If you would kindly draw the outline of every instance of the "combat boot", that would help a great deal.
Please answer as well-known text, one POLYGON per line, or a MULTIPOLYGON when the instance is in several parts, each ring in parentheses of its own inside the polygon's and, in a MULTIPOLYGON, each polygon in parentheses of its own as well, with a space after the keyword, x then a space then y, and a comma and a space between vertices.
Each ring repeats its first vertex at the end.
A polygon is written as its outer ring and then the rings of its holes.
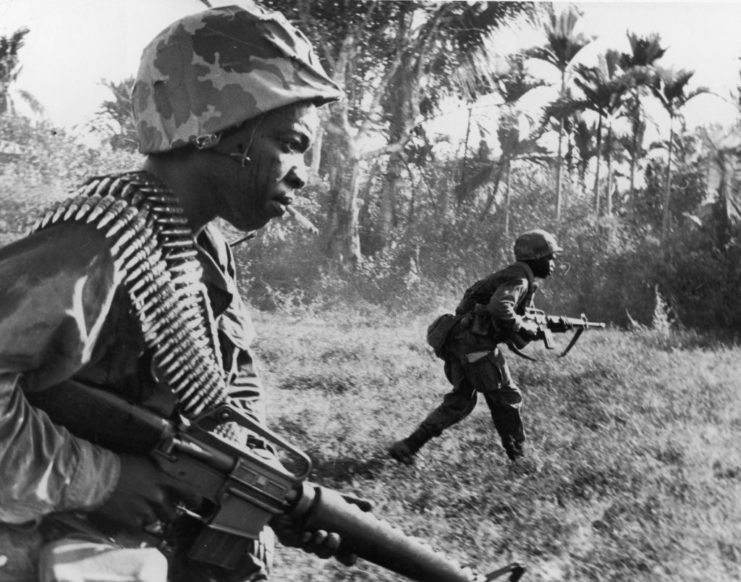
POLYGON ((414 456, 424 444, 433 437, 424 427, 419 427, 410 435, 407 438, 394 442, 388 450, 389 455, 397 461, 407 465, 413 465, 415 461, 414 456))
POLYGON ((510 459, 509 471, 510 475, 517 477, 521 477, 533 475, 539 472, 540 468, 540 464, 535 457, 520 455, 510 459))

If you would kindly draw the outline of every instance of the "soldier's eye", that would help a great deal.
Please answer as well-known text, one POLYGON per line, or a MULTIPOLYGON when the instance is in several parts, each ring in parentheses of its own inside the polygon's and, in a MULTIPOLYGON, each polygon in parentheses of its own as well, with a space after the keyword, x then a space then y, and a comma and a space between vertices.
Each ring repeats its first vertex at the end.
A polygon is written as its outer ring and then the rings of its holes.
POLYGON ((298 137, 289 137, 280 139, 281 147, 285 153, 302 153, 306 150, 306 146, 304 141, 298 137))

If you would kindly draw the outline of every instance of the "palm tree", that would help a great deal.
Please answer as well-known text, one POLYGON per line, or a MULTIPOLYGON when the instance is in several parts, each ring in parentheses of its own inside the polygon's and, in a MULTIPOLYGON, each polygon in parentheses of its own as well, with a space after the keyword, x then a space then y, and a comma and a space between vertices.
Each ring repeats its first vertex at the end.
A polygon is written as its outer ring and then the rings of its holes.
POLYGON ((596 215, 600 213, 601 196, 599 192, 601 161, 601 155, 603 148, 603 126, 606 121, 608 130, 606 140, 608 146, 606 156, 608 164, 607 213, 612 212, 610 184, 612 129, 612 122, 622 109, 624 95, 627 89, 622 71, 618 65, 619 52, 611 50, 599 56, 597 67, 578 64, 575 68, 577 74, 574 80, 575 85, 581 90, 584 96, 582 99, 567 98, 558 100, 547 107, 545 113, 546 117, 564 117, 585 111, 593 111, 598 115, 597 136, 597 160, 594 187, 594 206, 596 215))
POLYGON ((701 94, 708 93, 708 89, 703 86, 687 92, 688 82, 694 74, 694 71, 682 69, 678 70, 658 68, 651 87, 652 91, 669 115, 670 119, 667 164, 662 211, 662 237, 667 236, 670 225, 670 208, 673 146, 674 140, 674 123, 677 116, 681 114, 681 110, 688 101, 701 94))
MULTIPOLYGON (((419 10, 412 10, 416 3, 401 3, 407 17, 406 28, 399 38, 411 38, 414 42, 402 55, 400 65, 390 83, 390 88, 382 102, 389 118, 388 132, 391 143, 407 141, 420 117, 432 117, 437 113, 443 97, 453 95, 462 97, 468 104, 468 116, 461 170, 456 190, 459 205, 470 189, 469 184, 476 181, 477 176, 469 177, 466 173, 473 104, 480 96, 492 93, 508 82, 511 94, 529 89, 522 64, 510 59, 510 67, 517 68, 522 79, 505 81, 500 76, 500 62, 490 50, 491 35, 507 21, 531 10, 527 3, 517 2, 502 3, 488 2, 452 3, 430 8, 426 19, 421 19, 419 10), (414 23, 418 24, 416 38, 413 29, 414 23)), ((401 174, 400 167, 403 161, 403 151, 390 153, 386 176, 386 183, 381 201, 388 211, 394 204, 396 194, 384 204, 387 193, 391 193, 401 186, 401 181, 393 179, 401 174)), ((379 229, 389 231, 390 226, 383 217, 379 229)))
POLYGON ((329 178, 330 194, 326 255, 351 269, 361 261, 359 209, 361 188, 369 164, 380 157, 389 161, 384 196, 388 197, 384 220, 393 220, 393 205, 402 181, 395 178, 405 172, 404 157, 421 121, 434 115, 445 95, 467 96, 466 79, 476 87, 486 87, 481 50, 490 33, 510 17, 529 9, 529 4, 522 2, 449 2, 437 3, 334 0, 263 0, 262 5, 280 10, 287 17, 300 23, 301 29, 312 41, 332 78, 342 87, 347 98, 327 109, 324 157, 329 178))
MULTIPOLYGON (((497 131, 502 153, 500 161, 500 176, 503 171, 505 178, 504 223, 505 234, 509 234, 510 216, 511 180, 512 164, 519 156, 538 152, 537 140, 540 134, 540 129, 534 134, 528 131, 523 131, 525 126, 522 114, 516 111, 516 104, 528 92, 545 84, 542 80, 535 79, 527 71, 523 55, 512 55, 507 58, 509 68, 506 73, 499 75, 496 79, 497 90, 503 101, 503 109, 497 131)), ((482 217, 485 215, 497 192, 494 187, 482 217)), ((496 184, 499 185, 499 175, 496 184)))
POLYGON ((521 154, 532 153, 535 142, 540 135, 541 129, 535 135, 530 132, 526 136, 520 132, 523 116, 516 110, 517 102, 528 92, 545 84, 542 80, 536 79, 530 75, 526 68, 523 55, 514 54, 506 57, 506 70, 500 73, 493 79, 498 95, 502 98, 497 129, 497 134, 502 152, 500 159, 482 168, 475 174, 460 182, 456 189, 457 196, 459 203, 474 191, 488 181, 496 170, 496 177, 480 218, 485 218, 496 196, 502 176, 508 177, 511 163, 521 154))
POLYGON ((645 129, 645 123, 642 119, 642 110, 641 97, 642 89, 651 85, 656 72, 654 66, 655 62, 661 58, 667 50, 660 45, 660 36, 655 33, 644 36, 640 36, 628 31, 627 36, 629 41, 631 52, 621 54, 621 67, 625 70, 631 85, 632 101, 629 107, 632 125, 632 142, 629 149, 631 154, 630 165, 630 187, 629 198, 632 202, 634 197, 636 168, 642 147, 642 140, 645 129))
MULTIPOLYGON (((11 91, 11 87, 15 82, 22 69, 19 59, 19 51, 23 47, 25 37, 29 32, 28 28, 17 29, 11 36, 0 36, 0 115, 15 112, 14 100, 11 91)), ((17 91, 18 95, 31 107, 32 111, 39 113, 44 110, 38 101, 29 93, 25 91, 17 91)))
POLYGON ((131 99, 131 89, 134 83, 134 77, 129 77, 119 82, 102 79, 101 84, 111 91, 112 98, 102 102, 91 125, 91 130, 101 135, 112 148, 133 152, 137 150, 138 142, 136 126, 133 114, 131 99))
POLYGON ((530 120, 522 113, 510 108, 500 116, 497 133, 502 153, 498 162, 499 171, 495 183, 481 217, 482 221, 485 218, 497 192, 498 186, 503 174, 505 188, 503 205, 505 234, 509 234, 510 229, 511 185, 512 169, 513 163, 519 159, 537 159, 545 157, 546 149, 538 145, 537 141, 543 128, 536 128, 534 133, 529 130, 530 120))
POLYGON ((580 188, 583 193, 586 191, 586 174, 591 158, 598 156, 597 141, 597 124, 589 124, 579 115, 574 125, 573 137, 574 145, 579 155, 578 167, 579 182, 580 188))
MULTIPOLYGON (((560 79, 559 98, 566 99, 567 71, 579 52, 593 40, 580 33, 575 33, 575 28, 581 14, 575 7, 571 6, 566 8, 557 15, 552 5, 548 5, 548 20, 544 26, 547 41, 545 46, 532 48, 525 52, 530 57, 550 63, 557 68, 560 73, 560 79)), ((562 212, 561 204, 563 143, 564 131, 564 118, 558 118, 559 124, 556 175, 556 219, 559 220, 562 212)))

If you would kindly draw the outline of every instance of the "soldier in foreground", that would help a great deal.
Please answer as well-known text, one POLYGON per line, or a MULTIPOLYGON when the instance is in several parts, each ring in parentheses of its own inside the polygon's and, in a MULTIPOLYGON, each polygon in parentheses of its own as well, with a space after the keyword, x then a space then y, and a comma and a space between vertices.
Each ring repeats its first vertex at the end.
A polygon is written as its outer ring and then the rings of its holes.
POLYGON ((552 274, 560 248, 554 236, 542 230, 533 230, 520 235, 514 244, 515 263, 480 280, 468 288, 456 309, 455 316, 442 317, 432 324, 428 337, 437 354, 445 360, 444 372, 453 388, 444 398, 442 403, 407 437, 392 444, 388 453, 397 461, 413 465, 415 454, 431 439, 470 414, 476 404, 478 392, 482 393, 490 410, 492 419, 505 451, 515 471, 526 473, 536 469, 533 459, 525 456, 524 444, 525 436, 521 417, 522 395, 511 374, 499 345, 516 333, 526 341, 539 339, 538 324, 523 317, 532 300, 537 287, 535 277, 544 279, 552 274))
MULTIPOLYGON (((318 106, 340 99, 341 93, 319 65, 306 38, 279 15, 253 6, 216 8, 175 21, 145 48, 132 94, 141 152, 147 155, 140 170, 91 179, 71 199, 46 215, 31 235, 0 250, 0 474, 0 580, 104 580, 108 581, 264 580, 271 542, 268 529, 231 571, 192 562, 174 547, 170 563, 158 549, 142 546, 144 532, 156 533, 167 527, 188 504, 198 502, 190 484, 159 471, 151 459, 136 450, 137 434, 121 434, 115 450, 76 436, 73 425, 86 423, 65 395, 70 380, 119 395, 165 417, 191 417, 226 401, 261 423, 264 419, 261 389, 250 354, 252 324, 236 288, 233 256, 212 221, 220 217, 245 232, 257 229, 285 213, 306 180, 304 157, 318 130, 318 106)), ((297 533, 288 529, 277 534, 327 556, 339 547, 337 536, 325 531, 297 533)), ((231 427, 224 434, 270 456, 260 439, 231 427)), ((115 434, 115 419, 103 419, 111 430, 115 434)))

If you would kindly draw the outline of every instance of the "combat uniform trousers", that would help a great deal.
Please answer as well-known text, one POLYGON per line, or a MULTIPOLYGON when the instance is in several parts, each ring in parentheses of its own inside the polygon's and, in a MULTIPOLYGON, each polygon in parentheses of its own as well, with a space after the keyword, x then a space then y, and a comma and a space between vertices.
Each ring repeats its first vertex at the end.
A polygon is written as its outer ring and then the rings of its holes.
POLYGON ((502 351, 496 346, 490 349, 460 352, 454 348, 446 354, 444 371, 453 388, 444 398, 442 404, 430 413, 420 426, 431 437, 440 435, 442 431, 455 424, 470 414, 476 405, 478 392, 482 393, 490 410, 492 419, 508 458, 512 460, 523 455, 524 431, 520 413, 522 402, 522 395, 512 377, 502 351))

